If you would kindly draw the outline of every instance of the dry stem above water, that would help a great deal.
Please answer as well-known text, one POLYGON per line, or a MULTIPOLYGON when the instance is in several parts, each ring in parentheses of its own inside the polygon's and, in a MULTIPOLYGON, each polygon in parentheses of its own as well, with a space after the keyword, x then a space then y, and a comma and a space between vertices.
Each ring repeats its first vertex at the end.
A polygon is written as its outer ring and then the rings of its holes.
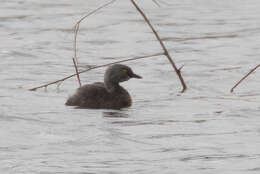
MULTIPOLYGON (((86 72, 90 70, 102 67, 111 65, 117 63, 135 60, 145 58, 157 56, 161 55, 165 55, 168 59, 172 66, 176 72, 180 80, 183 87, 182 91, 180 92, 184 92, 187 88, 185 83, 181 74, 181 72, 182 66, 181 68, 177 68, 168 51, 160 37, 144 13, 135 2, 134 0, 130 0, 140 14, 141 14, 145 21, 151 29, 159 42, 161 46, 164 51, 164 53, 160 53, 146 56, 137 57, 115 62, 102 65, 93 67, 79 72, 78 70, 77 51, 77 35, 79 30, 79 26, 82 21, 99 10, 115 2, 117 0, 113 0, 109 2, 94 10, 87 15, 83 17, 78 21, 77 22, 74 27, 74 40, 73 44, 74 52, 74 57, 72 58, 76 73, 76 74, 71 75, 56 81, 37 87, 29 89, 29 90, 34 91, 40 88, 47 87, 50 85, 65 81, 66 80, 72 77, 77 76, 78 82, 79 82, 79 86, 81 86, 81 83, 79 74, 86 72)), ((155 0, 151 1, 157 5, 160 6, 158 2, 155 0)))
POLYGON ((76 23, 74 27, 74 38, 73 47, 74 53, 74 57, 72 58, 75 69, 77 76, 78 81, 79 83, 80 88, 81 86, 81 82, 80 77, 78 72, 78 68, 77 51, 77 37, 79 29, 80 24, 83 20, 92 15, 103 8, 106 7, 111 4, 115 2, 117 0, 113 0, 105 4, 90 12, 90 13, 83 17, 78 21, 76 23))
MULTIPOLYGON (((124 59, 126 60, 117 61, 110 63, 97 66, 92 67, 82 71, 79 71, 78 74, 79 74, 95 69, 108 66, 119 63, 130 61, 141 59, 155 57, 164 55, 164 53, 158 53, 156 54, 144 56, 141 56, 132 58, 124 59)), ((51 82, 47 84, 46 84, 36 87, 29 89, 31 91, 35 91, 40 88, 45 88, 49 86, 50 85, 56 84, 62 82, 75 76, 77 76, 77 73, 70 75, 61 79, 51 82)))
POLYGON ((132 4, 135 6, 138 11, 143 17, 144 19, 151 29, 159 42, 161 46, 164 51, 164 54, 168 59, 172 66, 176 72, 180 80, 183 87, 182 91, 180 92, 186 92, 184 91, 188 88, 187 87, 181 74, 181 69, 182 67, 178 69, 171 57, 163 42, 158 34, 155 30, 153 26, 152 25, 149 20, 144 13, 135 2, 134 0, 131 0, 132 4))
POLYGON ((251 70, 241 79, 231 88, 230 92, 232 93, 237 86, 251 74, 258 68, 260 67, 260 64, 259 64, 256 66, 251 70))

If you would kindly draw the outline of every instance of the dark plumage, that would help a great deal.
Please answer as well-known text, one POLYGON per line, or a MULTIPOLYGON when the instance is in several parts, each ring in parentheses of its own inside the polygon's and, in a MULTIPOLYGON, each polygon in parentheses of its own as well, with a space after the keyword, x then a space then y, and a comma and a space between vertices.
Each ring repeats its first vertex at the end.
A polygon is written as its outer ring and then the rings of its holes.
POLYGON ((118 109, 127 107, 131 106, 132 101, 130 96, 128 92, 122 87, 118 83, 126 81, 132 78, 141 78, 141 76, 134 74, 130 67, 120 64, 116 64, 111 66, 106 70, 104 78, 104 83, 98 82, 92 84, 88 84, 81 87, 77 89, 76 93, 67 100, 66 105, 71 106, 78 106, 82 108, 101 109, 118 109))

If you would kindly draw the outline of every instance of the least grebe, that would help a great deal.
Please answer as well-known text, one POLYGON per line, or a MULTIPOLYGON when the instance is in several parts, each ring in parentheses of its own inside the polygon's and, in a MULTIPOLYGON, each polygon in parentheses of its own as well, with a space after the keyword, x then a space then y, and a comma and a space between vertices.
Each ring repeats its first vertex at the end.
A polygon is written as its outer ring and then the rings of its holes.
POLYGON ((66 105, 71 106, 79 106, 80 108, 103 109, 118 109, 127 107, 131 106, 132 102, 131 98, 128 92, 118 83, 126 81, 132 78, 136 78, 140 79, 142 77, 134 73, 131 68, 125 65, 119 64, 115 64, 107 68, 104 77, 104 83, 98 82, 92 84, 88 84, 81 87, 77 89, 76 93, 67 100, 66 105))

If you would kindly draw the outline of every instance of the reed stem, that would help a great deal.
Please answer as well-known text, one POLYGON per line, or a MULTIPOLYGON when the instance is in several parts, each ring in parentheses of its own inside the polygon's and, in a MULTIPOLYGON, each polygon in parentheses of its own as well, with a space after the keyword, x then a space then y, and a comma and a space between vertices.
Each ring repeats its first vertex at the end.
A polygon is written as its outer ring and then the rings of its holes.
POLYGON ((77 78, 79 83, 80 88, 81 86, 81 82, 80 77, 78 73, 78 68, 77 51, 77 39, 80 23, 85 19, 90 16, 94 14, 98 11, 107 6, 115 2, 117 0, 113 0, 99 7, 92 11, 88 14, 83 17, 79 20, 78 20, 74 26, 74 38, 73 47, 74 53, 74 57, 72 58, 76 74, 77 74, 77 78))

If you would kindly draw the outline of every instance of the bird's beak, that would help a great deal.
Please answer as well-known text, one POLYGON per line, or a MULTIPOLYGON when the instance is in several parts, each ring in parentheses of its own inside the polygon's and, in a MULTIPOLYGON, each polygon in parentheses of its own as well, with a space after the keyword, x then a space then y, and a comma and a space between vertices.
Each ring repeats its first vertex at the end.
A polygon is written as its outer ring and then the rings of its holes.
POLYGON ((132 75, 131 73, 131 78, 135 78, 142 79, 142 77, 138 75, 133 73, 132 75))

